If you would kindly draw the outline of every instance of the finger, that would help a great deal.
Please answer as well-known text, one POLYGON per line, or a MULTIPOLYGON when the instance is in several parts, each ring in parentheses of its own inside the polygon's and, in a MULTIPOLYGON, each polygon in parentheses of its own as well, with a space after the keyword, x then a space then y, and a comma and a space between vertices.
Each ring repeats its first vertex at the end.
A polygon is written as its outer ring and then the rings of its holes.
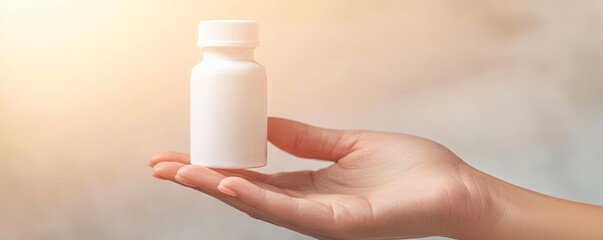
POLYGON ((176 181, 175 178, 177 172, 181 167, 185 165, 185 164, 178 162, 160 162, 156 164, 155 164, 152 169, 153 175, 154 177, 165 180, 176 181))
MULTIPOLYGON (((178 162, 184 164, 190 164, 190 158, 189 154, 177 152, 170 151, 166 151, 153 155, 149 163, 150 166, 152 167, 159 163, 164 162, 178 162)), ((267 179, 269 177, 268 175, 253 171, 242 169, 215 169, 215 170, 223 173, 229 176, 235 175, 236 176, 241 176, 254 179, 261 180, 267 179)))
POLYGON ((358 138, 357 134, 350 131, 320 128, 308 125, 298 122, 280 118, 269 117, 268 120, 268 139, 279 148, 296 156, 306 158, 310 158, 336 161, 352 151, 354 145, 358 138))
POLYGON ((220 181, 217 189, 224 194, 237 198, 254 209, 264 218, 276 224, 281 224, 289 226, 296 226, 314 232, 324 232, 324 225, 329 225, 329 220, 332 215, 331 209, 325 205, 303 198, 296 198, 262 188, 240 177, 226 177, 220 181))
MULTIPOLYGON (((257 216, 261 213, 254 212, 254 209, 243 203, 240 199, 229 196, 222 193, 217 189, 219 182, 227 176, 211 169, 199 166, 188 165, 184 165, 174 173, 174 182, 190 187, 209 195, 239 210, 243 212, 250 213, 257 216)), ((177 164, 176 162, 171 164, 177 164)))
MULTIPOLYGON (((243 179, 239 177, 227 177, 221 173, 208 168, 198 166, 186 165, 177 170, 175 177, 177 183, 194 188, 215 198, 251 216, 261 220, 281 226, 286 227, 304 234, 309 235, 318 236, 323 239, 328 238, 319 234, 311 228, 305 228, 307 225, 297 225, 302 223, 289 220, 284 220, 284 218, 278 218, 270 211, 266 211, 266 207, 259 208, 244 201, 250 193, 243 192, 236 186, 232 188, 241 193, 239 197, 232 196, 223 193, 225 187, 219 187, 222 180, 233 178, 243 179)), ((323 213, 319 214, 321 216, 330 216, 330 211, 323 209, 323 213)), ((310 212, 306 209, 302 209, 305 215, 310 212)), ((274 186, 270 192, 276 194, 271 191, 279 191, 274 186)), ((288 216, 295 219, 298 216, 288 216)), ((287 212, 283 212, 282 215, 287 215, 287 212)), ((281 189, 280 193, 285 193, 281 189)), ((317 210, 314 206, 312 210, 317 210)), ((264 184, 264 187, 269 186, 264 184)), ((268 200, 268 203, 273 202, 268 200)), ((302 214, 301 218, 305 217, 302 214)), ((305 222, 312 222, 311 221, 303 221, 305 222)), ((282 194, 282 196, 287 196, 282 194)))
POLYGON ((253 171, 244 169, 213 169, 213 170, 221 173, 226 176, 237 176, 258 181, 265 181, 272 177, 269 175, 253 171))
POLYGON ((178 169, 174 178, 178 182, 190 187, 194 187, 199 188, 209 193, 215 194, 219 193, 217 187, 220 181, 227 176, 221 174, 221 173, 205 167, 192 165, 186 165, 178 169))
POLYGON ((179 162, 185 164, 189 164, 190 160, 189 155, 185 153, 176 152, 172 151, 164 151, 166 152, 161 152, 156 154, 152 156, 149 162, 149 166, 154 167, 157 163, 162 162, 179 162))
POLYGON ((281 172, 270 175, 270 178, 263 181, 264 182, 281 188, 294 190, 302 193, 307 191, 314 192, 318 192, 325 193, 315 184, 315 180, 313 176, 313 171, 296 171, 294 172, 281 172))
POLYGON ((262 215, 241 201, 242 200, 224 194, 218 190, 219 182, 227 176, 219 172, 205 167, 189 165, 181 166, 176 172, 174 176, 175 182, 198 190, 215 198, 229 205, 238 209, 238 210, 258 216, 262 215))
POLYGON ((242 177, 256 181, 264 181, 270 178, 271 176, 253 171, 241 169, 210 169, 205 167, 199 166, 188 165, 176 162, 159 162, 153 169, 154 176, 155 176, 161 179, 170 180, 183 184, 187 182, 186 186, 214 189, 219 181, 212 183, 208 183, 207 181, 215 179, 220 179, 226 177, 235 176, 242 177))

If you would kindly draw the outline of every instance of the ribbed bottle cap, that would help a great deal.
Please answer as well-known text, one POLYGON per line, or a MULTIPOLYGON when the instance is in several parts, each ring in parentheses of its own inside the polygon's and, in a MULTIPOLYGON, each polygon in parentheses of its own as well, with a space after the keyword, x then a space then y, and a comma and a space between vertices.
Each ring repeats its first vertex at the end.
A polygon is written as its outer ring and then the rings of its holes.
POLYGON ((258 28, 258 23, 254 20, 204 20, 199 22, 199 29, 198 46, 202 48, 210 46, 249 47, 256 47, 259 45, 258 28))

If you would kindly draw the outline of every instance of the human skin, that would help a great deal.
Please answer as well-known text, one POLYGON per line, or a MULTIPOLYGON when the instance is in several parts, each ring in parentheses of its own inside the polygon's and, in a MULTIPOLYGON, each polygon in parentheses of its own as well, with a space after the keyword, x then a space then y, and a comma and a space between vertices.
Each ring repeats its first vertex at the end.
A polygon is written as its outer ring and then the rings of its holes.
POLYGON ((207 194, 255 218, 320 239, 385 239, 442 236, 461 239, 603 239, 603 207, 564 200, 540 194, 510 184, 472 168, 444 146, 423 138, 403 134, 369 131, 339 130, 320 128, 285 119, 268 118, 268 138, 274 145, 291 154, 303 158, 331 161, 331 166, 315 171, 305 171, 264 174, 248 170, 236 169, 211 169, 189 164, 189 157, 186 153, 165 152, 154 155, 149 164, 153 169, 153 175, 158 178, 171 181, 207 194))

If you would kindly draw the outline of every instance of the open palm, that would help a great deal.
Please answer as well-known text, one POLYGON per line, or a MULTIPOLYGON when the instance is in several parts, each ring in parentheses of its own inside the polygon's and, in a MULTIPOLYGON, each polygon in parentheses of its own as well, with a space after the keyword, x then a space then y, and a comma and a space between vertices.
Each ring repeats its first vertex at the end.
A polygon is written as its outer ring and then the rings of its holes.
POLYGON ((156 177, 173 181, 208 194, 256 218, 314 237, 324 239, 354 239, 418 237, 432 235, 456 235, 455 231, 466 225, 479 220, 483 203, 478 194, 478 186, 471 180, 472 169, 454 154, 440 144, 418 137, 400 134, 366 131, 350 131, 319 128, 288 120, 269 117, 268 128, 268 138, 274 145, 298 157, 334 161, 329 167, 316 171, 287 172, 268 175, 247 170, 215 169, 189 165, 189 156, 183 153, 167 152, 154 155, 150 164, 156 177))

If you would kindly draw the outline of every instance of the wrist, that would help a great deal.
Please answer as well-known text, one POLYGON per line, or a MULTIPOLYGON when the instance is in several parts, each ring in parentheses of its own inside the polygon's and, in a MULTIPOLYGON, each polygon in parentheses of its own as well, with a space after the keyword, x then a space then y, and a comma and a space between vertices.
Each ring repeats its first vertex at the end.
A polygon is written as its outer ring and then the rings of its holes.
POLYGON ((459 226, 459 230, 453 237, 460 239, 586 239, 597 239, 603 237, 603 207, 570 201, 549 196, 525 189, 506 182, 467 166, 468 170, 464 178, 470 196, 468 204, 475 206, 474 210, 477 218, 470 219, 459 226))
POLYGON ((508 197, 512 196, 517 187, 478 170, 464 163, 459 169, 461 180, 466 189, 466 197, 465 206, 460 209, 465 210, 457 213, 458 224, 452 232, 451 237, 458 239, 492 239, 493 231, 499 229, 505 220, 505 215, 509 212, 508 197))

